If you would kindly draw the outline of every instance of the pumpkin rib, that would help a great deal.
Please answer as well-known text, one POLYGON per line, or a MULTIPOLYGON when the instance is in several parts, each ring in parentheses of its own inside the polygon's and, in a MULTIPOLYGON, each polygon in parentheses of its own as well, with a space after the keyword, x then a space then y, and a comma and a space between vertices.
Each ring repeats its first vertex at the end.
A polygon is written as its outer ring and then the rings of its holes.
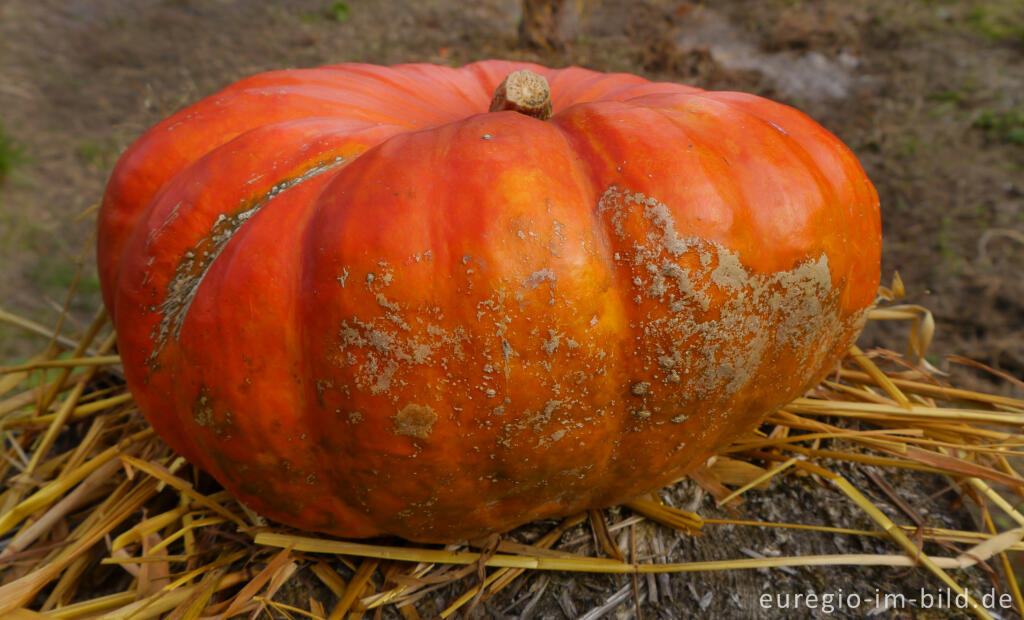
POLYGON ((451 122, 469 114, 485 112, 490 95, 484 89, 477 93, 467 93, 462 88, 467 82, 460 70, 418 63, 410 63, 387 67, 378 67, 371 65, 357 65, 350 70, 347 64, 330 68, 358 84, 355 88, 373 93, 385 88, 392 91, 386 99, 387 103, 394 101, 422 108, 438 116, 438 122, 451 122), (453 93, 452 86, 459 86, 459 95, 453 93))
POLYGON ((416 128, 424 126, 424 122, 410 122, 407 117, 409 112, 439 122, 448 122, 459 114, 446 113, 445 107, 426 104, 421 92, 411 98, 412 91, 397 81, 380 78, 377 84, 368 83, 368 78, 379 77, 375 71, 359 72, 343 68, 324 67, 315 69, 303 69, 271 72, 251 77, 234 84, 210 97, 221 108, 228 108, 239 103, 239 99, 258 99, 268 95, 277 96, 286 95, 324 101, 335 106, 330 110, 335 116, 347 114, 352 109, 358 109, 364 117, 379 120, 377 116, 385 109, 397 107, 397 111, 389 119, 392 123, 416 128), (353 107, 361 100, 365 100, 366 107, 353 107), (382 93, 380 85, 386 85, 391 92, 382 93))
MULTIPOLYGON (((290 87, 273 87, 273 95, 287 97, 293 102, 300 101, 304 99, 330 106, 326 111, 336 118, 348 118, 367 123, 382 123, 402 126, 414 130, 438 123, 450 122, 455 119, 437 113, 436 109, 427 105, 418 105, 396 106, 394 101, 370 96, 361 97, 353 96, 352 90, 343 90, 333 85, 314 87, 307 85, 298 85, 290 87), (344 114, 339 114, 342 109, 344 114)), ((259 97, 268 94, 263 88, 239 92, 235 97, 259 97)), ((225 105, 237 105, 237 103, 228 103, 225 105)), ((310 118, 305 115, 297 118, 310 118)), ((315 116, 327 116, 322 113, 315 116)))
MULTIPOLYGON (((295 108, 284 112, 273 107, 267 108, 270 118, 261 113, 246 114, 242 123, 232 120, 225 121, 218 115, 204 115, 203 110, 211 108, 216 112, 219 106, 206 100, 187 108, 158 125, 128 149, 119 161, 111 177, 103 203, 104 217, 99 221, 98 246, 106 250, 99 255, 99 268, 105 303, 116 318, 116 311, 112 292, 118 278, 119 260, 124 256, 127 242, 141 224, 150 204, 164 187, 198 159, 260 125, 282 121, 294 120, 295 108), (170 146, 176 142, 193 145, 183 154, 170 146), (197 116, 183 127, 174 126, 197 116), (152 152, 162 153, 159 158, 149 157, 152 152)), ((297 111, 304 112, 304 108, 300 106, 297 111)))
MULTIPOLYGON (((252 213, 266 206, 275 195, 350 160, 337 155, 324 153, 322 161, 302 160, 291 177, 269 183, 260 175, 248 181, 258 180, 265 189, 261 192, 247 193, 241 199, 241 208, 234 204, 214 205, 206 219, 209 225, 201 227, 199 238, 194 235, 188 240, 179 236, 173 240, 193 252, 205 251, 211 253, 202 269, 208 269, 224 245, 230 242, 237 227, 219 230, 215 227, 223 222, 231 227, 231 219, 236 219, 238 227, 244 225, 252 213), (213 247, 203 247, 205 243, 213 247)), ((188 166, 174 180, 196 174, 196 170, 215 167, 214 160, 232 158, 236 149, 260 142, 283 132, 309 127, 315 129, 326 124, 341 124, 338 119, 330 117, 308 119, 295 119, 263 126, 240 135, 212 150, 188 166)), ((172 206, 173 198, 158 197, 139 211, 138 221, 148 226, 136 228, 136 236, 145 231, 148 245, 158 240, 173 221, 194 222, 195 214, 187 208, 195 207, 197 203, 185 203, 186 211, 181 210, 183 202, 179 201, 172 206)), ((388 133, 388 126, 372 126, 353 131, 346 127, 335 135, 350 139, 364 133, 388 133)), ((196 286, 202 281, 202 275, 191 276, 183 271, 181 277, 197 277, 196 286)), ((187 305, 183 299, 184 306, 178 325, 184 321, 187 305)), ((164 193, 175 195, 178 190, 172 187, 164 193)), ((132 256, 132 252, 125 252, 122 263, 132 256)), ((160 255, 162 248, 155 248, 153 254, 160 255)), ((221 175, 221 170, 215 170, 210 174, 221 175)), ((180 262, 174 270, 179 271, 183 268, 180 262)), ((167 332, 171 326, 165 326, 161 331, 167 332)), ((164 308, 163 315, 167 317, 168 309, 164 308)), ((119 275, 118 285, 124 287, 119 275)))
MULTIPOLYGON (((461 117, 457 114, 444 113, 442 109, 424 97, 411 101, 398 95, 383 97, 380 90, 353 88, 341 80, 320 85, 300 84, 285 86, 272 85, 238 92, 235 97, 257 97, 272 93, 276 96, 286 96, 295 100, 308 99, 328 104, 336 109, 329 110, 333 116, 340 118, 351 118, 365 122, 381 122, 418 129, 437 124, 451 122, 461 117)), ((352 79, 346 81, 357 82, 352 79)))
MULTIPOLYGON (((808 172, 815 177, 822 191, 824 203, 843 205, 844 220, 831 227, 842 236, 842 246, 861 247, 861 242, 854 243, 851 238, 866 239, 880 239, 880 221, 877 215, 878 198, 871 185, 859 181, 851 175, 857 172, 863 179, 863 171, 852 152, 836 137, 798 110, 785 108, 786 112, 803 125, 798 132, 787 131, 766 116, 765 112, 783 108, 782 104, 768 102, 753 109, 750 96, 739 93, 724 93, 729 103, 752 118, 759 120, 783 135, 783 143, 796 154, 798 159, 808 172), (811 131, 818 140, 825 138, 833 145, 828 154, 836 160, 832 167, 844 174, 841 179, 827 173, 822 167, 823 153, 813 154, 807 146, 814 143, 811 139, 811 131), (863 211, 855 212, 853 206, 858 205, 873 205, 876 216, 866 227, 859 225, 858 220, 864 217, 863 211), (845 201, 839 197, 843 186, 850 191, 845 201)), ((863 293, 855 300, 850 300, 848 294, 844 300, 844 308, 857 308, 872 303, 875 297, 874 287, 863 287, 863 293)), ((854 277, 853 272, 871 269, 871 260, 851 260, 846 272, 848 277, 854 277)), ((873 247, 863 254, 876 253, 880 250, 880 243, 876 242, 873 247)), ((844 287, 844 294, 849 293, 849 289, 844 287)))
MULTIPOLYGON (((776 244, 774 250, 784 243, 788 244, 788 250, 785 255, 777 254, 783 262, 777 262, 761 269, 781 270, 793 268, 798 262, 805 261, 814 248, 800 231, 786 227, 786 235, 776 234, 776 230, 766 231, 764 225, 756 219, 749 218, 747 214, 756 215, 760 213, 751 208, 751 199, 758 199, 764 204, 769 196, 780 202, 760 211, 773 211, 773 219, 782 222, 790 220, 785 216, 787 212, 797 211, 803 214, 808 204, 814 202, 814 197, 793 196, 792 187, 797 184, 788 182, 791 175, 778 174, 783 168, 790 174, 792 169, 788 162, 780 161, 775 154, 769 163, 762 160, 753 162, 760 170, 751 165, 749 161, 736 161, 734 155, 719 148, 717 138, 698 127, 694 127, 698 140, 728 167, 741 166, 744 172, 739 176, 745 181, 756 178, 759 184, 755 189, 748 183, 734 182, 722 203, 734 205, 734 212, 742 213, 743 233, 746 239, 736 242, 737 247, 756 247, 755 239, 767 236, 776 244)), ((717 180, 715 186, 721 191, 723 183, 737 178, 719 170, 707 173, 708 178, 717 180)), ((822 204, 827 204, 822 185, 823 176, 819 170, 807 169, 808 176, 814 180, 821 196, 822 204)), ((712 96, 702 97, 705 102, 710 101, 724 105, 722 109, 734 113, 738 111, 736 107, 718 102, 712 96)), ((748 129, 744 131, 744 138, 746 142, 761 138, 748 129)), ((764 140, 760 146, 764 149, 777 147, 775 142, 764 140)), ((802 223, 805 230, 810 224, 804 217, 802 223)), ((717 163, 715 157, 704 161, 717 163)), ((670 115, 667 110, 661 109, 662 114, 670 115)), ((777 229, 783 226, 772 226, 777 229)))
MULTIPOLYGON (((616 237, 612 221, 601 216, 604 197, 615 188, 614 184, 611 188, 602 188, 602 200, 595 200, 595 207, 591 211, 594 222, 594 230, 599 232, 597 245, 601 248, 607 264, 612 265, 611 279, 618 284, 613 286, 619 305, 630 319, 627 324, 635 327, 625 332, 620 345, 628 358, 634 355, 628 351, 637 347, 636 341, 642 340, 641 327, 644 323, 638 311, 634 312, 626 310, 636 306, 635 302, 626 296, 632 294, 632 276, 628 269, 623 269, 616 250, 626 250, 626 245, 611 243, 616 237)), ((587 106, 590 121, 586 127, 588 134, 608 135, 608 128, 617 126, 613 123, 597 126, 593 124, 595 117, 604 123, 610 123, 603 114, 609 107, 594 103, 587 106)), ((631 459, 615 459, 607 463, 606 467, 613 479, 629 472, 633 465, 631 459)), ((634 427, 638 421, 628 415, 617 418, 617 425, 613 436, 630 437, 630 427, 634 427)), ((622 491, 618 489, 608 489, 590 505, 610 504, 623 499, 622 491)), ((648 483, 653 488, 661 485, 664 479, 675 474, 662 472, 659 476, 652 476, 648 483)), ((623 394, 630 384, 636 385, 637 378, 622 377, 623 394)), ((585 141, 580 143, 580 137, 573 132, 570 142, 575 143, 578 153, 585 141)), ((593 159, 587 158, 591 163, 591 176, 598 178, 602 175, 593 166, 593 159)), ((602 151, 601 147, 587 143, 587 150, 602 151)), ((637 453, 626 448, 620 448, 620 452, 637 453)), ((640 109, 645 107, 630 103, 630 107, 640 109)), ((606 166, 614 166, 616 162, 606 161, 606 166)))
MULTIPOLYGON (((711 153, 713 157, 701 157, 701 163, 705 176, 719 194, 722 205, 728 205, 734 215, 729 233, 735 247, 757 247, 756 239, 766 234, 776 242, 775 250, 779 249, 778 244, 788 242, 789 248, 784 256, 774 252, 775 261, 766 265, 747 252, 743 257, 746 263, 755 265, 759 272, 790 270, 798 262, 806 259, 808 252, 813 250, 815 244, 807 245, 800 231, 786 227, 786 236, 776 234, 775 230, 765 230, 765 226, 747 215, 759 213, 751 208, 751 200, 756 199, 764 203, 772 197, 793 210, 800 211, 802 218, 807 205, 814 202, 813 197, 801 198, 795 205, 792 195, 792 184, 784 187, 778 180, 789 177, 780 174, 782 169, 791 170, 791 166, 776 159, 768 161, 761 159, 752 162, 742 154, 726 151, 723 142, 736 138, 709 132, 702 124, 684 124, 681 110, 658 108, 657 111, 683 130, 691 142, 699 143, 702 149, 711 153), (726 170, 738 166, 743 174, 729 175, 726 170), (751 183, 756 178, 760 186, 753 187, 751 183), (742 233, 742 239, 736 239, 736 233, 742 233), (801 243, 792 242, 794 235, 801 243), (737 161, 737 155, 743 157, 743 161, 737 161)), ((732 113, 739 111, 736 107, 716 101, 713 96, 697 95, 703 103, 723 106, 714 115, 716 122, 721 116, 721 111, 732 113)), ((764 135, 755 137, 750 130, 743 130, 743 140, 764 139, 764 135)), ((820 185, 822 177, 820 171, 807 170, 810 177, 820 185)), ((762 148, 774 148, 776 144, 769 139, 762 143, 762 148)), ((805 230, 810 224, 804 218, 801 222, 805 230)), ((760 211, 779 211, 774 207, 760 211)), ((823 195, 821 204, 827 204, 823 195)), ((783 222, 789 218, 779 218, 783 222)))
POLYGON ((547 76, 551 85, 552 99, 555 114, 571 106, 581 102, 617 101, 630 96, 633 90, 650 88, 675 90, 679 85, 667 83, 653 83, 638 77, 625 74, 603 74, 575 67, 557 71, 553 77, 547 76), (578 79, 583 75, 587 75, 586 79, 578 79))
MULTIPOLYGON (((737 200, 727 194, 722 194, 722 187, 713 180, 714 176, 706 172, 704 161, 707 157, 700 148, 692 149, 697 145, 692 128, 676 121, 666 112, 632 100, 610 104, 622 111, 617 113, 630 115, 630 127, 644 127, 642 136, 650 136, 654 141, 648 140, 644 143, 647 149, 655 149, 657 140, 667 140, 668 131, 676 131, 682 139, 673 139, 673 143, 689 145, 686 152, 698 157, 696 164, 687 164, 676 170, 665 170, 665 175, 689 174, 698 169, 705 172, 698 178, 685 176, 685 183, 689 184, 688 191, 693 191, 692 185, 696 182, 713 191, 717 201, 705 208, 703 217, 723 212, 732 213, 737 200), (668 127, 658 125, 659 119, 669 123, 668 127)), ((599 135, 603 137, 618 136, 615 148, 624 151, 639 139, 624 135, 617 120, 611 119, 612 111, 603 112, 605 106, 593 103, 593 113, 588 116, 586 130, 590 134, 599 135)), ((612 172, 622 166, 629 174, 636 164, 608 154, 612 147, 607 139, 601 144, 586 144, 591 151, 605 154, 602 159, 604 168, 599 167, 593 168, 595 176, 604 175, 622 176, 622 171, 612 172)), ((720 241, 727 231, 704 226, 695 233, 720 241)), ((647 171, 642 171, 636 180, 641 190, 652 180, 640 178, 647 171)), ((706 205, 701 202, 710 196, 691 200, 686 206, 706 205)), ((682 157, 681 153, 675 157, 682 157)))
MULTIPOLYGON (((604 306, 605 313, 617 317, 629 317, 631 300, 627 299, 628 288, 628 276, 619 269, 613 241, 613 234, 601 216, 601 197, 607 188, 597 187, 593 180, 582 187, 585 197, 583 204, 588 206, 584 210, 594 250, 597 254, 594 262, 605 267, 603 271, 606 281, 611 283, 609 290, 614 310, 610 310, 607 302, 604 306)), ((583 179, 597 177, 591 159, 579 157, 583 144, 582 137, 571 131, 569 126, 561 124, 558 128, 567 151, 575 155, 574 168, 583 179)), ((635 335, 634 330, 620 329, 616 340, 603 342, 609 350, 625 354, 632 346, 635 335)), ((627 425, 632 422, 628 417, 618 416, 611 427, 606 425, 604 435, 614 442, 627 434, 627 425)), ((622 464, 613 451, 606 451, 600 460, 592 460, 595 469, 608 472, 620 469, 622 464)), ((588 494, 588 500, 581 502, 587 506, 610 505, 619 498, 608 496, 615 494, 591 489, 588 494)), ((577 106, 584 106, 592 111, 599 110, 602 102, 588 102, 577 106)))
POLYGON ((180 265, 168 287, 168 291, 174 291, 177 295, 166 297, 162 306, 162 317, 154 347, 149 359, 155 360, 168 338, 178 339, 182 326, 187 320, 192 301, 212 268, 225 248, 233 242, 236 236, 245 226, 250 218, 269 206, 278 195, 302 184, 322 174, 328 173, 348 162, 339 155, 318 161, 295 176, 290 176, 274 185, 272 189, 253 200, 251 205, 239 212, 233 212, 227 220, 219 219, 195 247, 200 247, 209 239, 214 239, 209 249, 202 252, 210 254, 208 260, 200 264, 199 272, 194 274, 185 264, 180 265), (216 228, 221 221, 229 222, 225 228, 216 228), (185 289, 178 293, 179 288, 185 289))
MULTIPOLYGON (((773 122, 755 113, 747 107, 734 105, 736 109, 774 131, 782 135, 781 141, 796 158, 799 163, 813 180, 821 195, 821 201, 823 205, 843 205, 851 203, 840 198, 840 189, 837 185, 837 180, 829 177, 821 167, 810 155, 796 136, 773 122)), ((836 265, 833 261, 830 265, 833 281, 845 291, 846 287, 842 285, 848 276, 849 271, 857 268, 857 264, 843 265, 836 265)), ((842 245, 846 245, 845 234, 851 224, 846 217, 842 219, 846 220, 826 224, 828 229, 837 231, 840 237, 836 241, 842 245)), ((835 219, 834 211, 830 209, 827 214, 835 219)))
MULTIPOLYGON (((622 280, 616 262, 609 232, 600 217, 600 189, 586 179, 593 179, 592 170, 579 155, 579 150, 563 126, 557 126, 558 132, 575 175, 581 196, 580 205, 582 212, 577 215, 586 223, 593 264, 601 268, 600 274, 602 281, 609 283, 606 295, 601 295, 601 290, 589 290, 586 295, 603 298, 601 322, 606 316, 627 318, 629 302, 625 296, 626 289, 621 286, 622 280)), ((611 505, 607 494, 592 487, 582 491, 576 501, 580 506, 611 505)), ((595 441, 600 444, 613 443, 624 435, 629 419, 619 416, 613 425, 605 424, 601 429, 607 441, 595 441)), ((596 471, 613 471, 618 465, 615 451, 607 450, 597 458, 596 450, 591 453, 590 461, 596 471)), ((602 345, 608 351, 625 351, 630 345, 632 330, 621 329, 614 340, 603 340, 602 345)))
MULTIPOLYGON (((191 346, 184 340, 181 348, 205 355, 208 363, 217 362, 219 383, 206 388, 212 413, 209 427, 199 430, 219 436, 223 432, 240 437, 220 452, 222 459, 209 468, 224 473, 249 496, 260 499, 259 510, 283 519, 300 519, 324 527, 343 528, 363 536, 378 533, 339 499, 346 496, 323 489, 324 482, 344 482, 345 476, 324 477, 325 464, 331 457, 318 440, 317 422, 307 414, 316 398, 316 385, 300 380, 298 390, 284 388, 300 377, 307 377, 308 358, 301 354, 305 328, 298 318, 299 289, 304 286, 300 259, 306 248, 302 241, 312 219, 313 209, 308 208, 331 182, 329 175, 321 175, 278 195, 240 230, 201 288, 197 301, 208 308, 199 315, 211 318, 209 326, 192 320, 192 333, 182 336, 198 344, 203 334, 216 334, 216 346, 191 346), (233 301, 230 313, 220 309, 224 297, 233 301), (295 498, 287 491, 295 487, 309 490, 295 498), (288 230, 295 235, 281 240, 280 230, 288 230), (237 463, 248 464, 248 471, 240 472, 237 463), (245 392, 231 386, 246 384, 245 392), (264 307, 274 312, 266 316, 264 307)), ((184 366, 184 385, 206 385, 200 365, 191 361, 184 366)))
POLYGON ((435 92, 448 93, 450 97, 456 93, 474 110, 464 116, 487 112, 494 90, 507 73, 520 69, 527 69, 535 71, 542 70, 541 66, 530 63, 506 62, 503 68, 499 64, 488 61, 481 61, 458 68, 449 68, 441 73, 438 80, 430 89, 435 92))
MULTIPOLYGON (((178 256, 185 251, 200 252, 205 240, 228 232, 215 233, 210 228, 225 215, 225 209, 238 209, 238 198, 224 202, 203 191, 198 198, 215 209, 205 217, 208 226, 196 229, 196 215, 187 208, 183 211, 180 206, 189 199, 180 192, 189 191, 190 183, 195 183, 197 171, 204 170, 222 180, 229 178, 228 171, 215 161, 232 158, 233 151, 246 145, 260 144, 273 133, 323 125, 323 120, 314 122, 299 120, 265 127, 258 131, 246 133, 201 158, 167 187, 163 195, 152 203, 140 220, 145 226, 139 226, 125 253, 125 261, 135 266, 134 271, 122 271, 119 287, 123 292, 134 290, 138 282, 148 285, 157 297, 163 299, 173 280, 175 271, 180 273, 181 264, 157 263, 151 264, 144 256, 178 256), (173 243, 175 248, 167 248, 168 243, 173 243), (161 269, 164 264, 162 275, 157 270, 161 269)), ((134 340, 128 335, 121 339, 122 355, 129 360, 128 365, 146 361, 164 364, 159 343, 153 343, 150 339, 153 333, 159 333, 159 326, 148 320, 131 332, 145 338, 130 347, 125 344, 134 340), (153 328, 141 326, 153 323, 153 328)), ((273 191, 280 184, 274 179, 261 179, 264 190, 247 192, 256 197, 248 199, 250 203, 254 201, 263 208, 275 205, 274 199, 302 185, 293 183, 282 191, 273 191)), ((237 232, 248 225, 250 219, 246 217, 226 239, 204 268, 202 276, 192 286, 192 299, 199 294, 209 269, 215 267, 220 251, 231 245, 237 232)), ((118 299, 117 308, 125 308, 135 314, 138 302, 148 303, 149 295, 140 290, 131 301, 123 295, 118 299)), ((187 455, 193 452, 181 447, 188 444, 187 438, 167 438, 179 451, 187 455)), ((243 187, 250 174, 249 168, 243 166, 233 174, 244 181, 237 186, 243 187)), ((309 165, 309 158, 316 158, 317 154, 313 151, 298 165, 300 169, 309 165)), ((354 134, 343 132, 341 140, 350 144, 354 134)), ((335 151, 322 155, 331 161, 339 155, 335 151)), ((363 129, 363 132, 382 132, 381 127, 363 129)), ((328 124, 337 124, 337 119, 327 119, 328 124)), ((165 425, 154 422, 162 432, 165 425)), ((238 216, 237 212, 227 211, 228 215, 238 216)), ((267 157, 277 156, 268 152, 267 157)), ((243 198, 243 208, 247 200, 243 198)))
MULTIPOLYGON (((350 423, 352 414, 362 415, 359 407, 337 409, 332 417, 325 419, 322 410, 331 411, 326 407, 316 408, 311 405, 325 396, 319 392, 323 384, 325 392, 336 388, 333 382, 324 384, 316 365, 318 355, 303 355, 302 361, 305 377, 309 378, 302 387, 307 405, 299 412, 312 436, 317 438, 318 470, 325 473, 323 482, 330 490, 320 490, 320 494, 337 497, 345 509, 337 514, 350 514, 347 522, 340 519, 323 528, 332 531, 350 531, 361 537, 388 533, 367 516, 366 499, 355 490, 366 466, 350 447, 334 441, 330 426, 350 423)), ((312 301, 317 299, 317 289, 310 295, 308 289, 310 283, 320 281, 314 272, 322 260, 316 252, 322 248, 316 237, 324 225, 320 220, 325 216, 326 204, 332 197, 345 194, 344 181, 346 176, 354 173, 350 170, 341 170, 319 194, 300 234, 303 241, 299 263, 300 275, 296 280, 295 301, 301 319, 297 321, 302 351, 314 351, 322 340, 333 340, 334 334, 320 332, 303 312, 313 307, 312 301)), ((354 169, 364 166, 377 150, 387 147, 388 141, 382 141, 369 149, 352 162, 354 169)), ((345 270, 341 276, 335 276, 337 284, 343 289, 361 285, 354 276, 345 270)), ((335 216, 340 218, 350 206, 344 204, 334 208, 335 216)), ((409 133, 400 133, 395 136, 400 141, 409 133)), ((328 305, 321 300, 319 304, 328 305)))
MULTIPOLYGON (((726 150, 726 144, 736 139, 734 134, 721 134, 707 130, 702 123, 682 123, 682 115, 692 113, 688 110, 656 108, 656 112, 681 130, 689 144, 693 144, 698 156, 697 160, 704 182, 714 191, 718 198, 716 210, 729 215, 729 228, 721 231, 725 236, 713 240, 720 243, 728 237, 727 249, 741 251, 741 259, 747 265, 754 265, 757 271, 774 271, 776 266, 757 265, 751 251, 743 252, 743 248, 756 248, 757 244, 746 215, 751 210, 750 195, 744 186, 742 173, 731 174, 734 164, 730 160, 732 154, 726 150)), ((699 101, 702 107, 711 101, 701 93, 687 98, 686 102, 699 101)), ((696 119, 705 113, 715 124, 719 119, 719 115, 702 108, 696 119)))
MULTIPOLYGON (((168 230, 155 239, 150 239, 144 228, 138 227, 133 241, 129 242, 124 261, 136 269, 121 269, 119 287, 121 292, 117 300, 118 313, 126 315, 138 314, 137 308, 151 297, 136 289, 138 282, 157 284, 153 294, 162 295, 165 288, 156 283, 171 282, 170 273, 162 278, 153 271, 160 269, 160 264, 149 264, 134 259, 140 255, 131 248, 138 248, 142 251, 160 238, 173 239, 176 235, 167 235, 168 230), (142 265, 146 265, 145 271, 137 268, 142 265)), ((152 328, 137 328, 120 337, 119 347, 125 360, 126 372, 133 379, 137 369, 147 363, 166 364, 162 359, 157 361, 153 354, 160 355, 164 345, 154 346, 151 338, 158 326, 154 324, 152 328)), ((169 420, 150 419, 152 423, 171 445, 188 458, 202 462, 201 455, 189 448, 190 438, 177 429, 186 429, 186 425, 171 424, 169 420)), ((163 211, 174 215, 180 202, 174 200, 173 185, 169 194, 170 199, 156 200, 144 221, 162 217, 160 206, 165 204, 163 211)), ((164 392, 168 394, 175 394, 172 381, 164 392)), ((140 323, 151 323, 143 311, 140 323)), ((203 278, 194 287, 196 294, 201 287, 203 278)), ((144 408, 151 405, 143 400, 139 405, 144 408)), ((158 245, 153 248, 158 253, 161 249, 158 245)), ((156 373, 155 377, 163 377, 163 373, 156 373)), ((172 342, 176 348, 176 337, 172 342)))

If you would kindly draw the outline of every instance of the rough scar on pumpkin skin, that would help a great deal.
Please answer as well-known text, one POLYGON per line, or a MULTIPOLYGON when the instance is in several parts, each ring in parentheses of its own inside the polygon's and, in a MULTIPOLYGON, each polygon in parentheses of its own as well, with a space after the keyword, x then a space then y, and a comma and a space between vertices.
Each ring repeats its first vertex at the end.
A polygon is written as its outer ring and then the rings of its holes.
MULTIPOLYGON (((166 295, 160 307, 161 321, 150 336, 154 347, 146 363, 153 364, 170 337, 177 340, 187 317, 189 308, 204 278, 225 247, 246 222, 278 195, 314 177, 345 164, 347 160, 341 157, 335 157, 315 164, 297 176, 281 181, 264 194, 253 201, 245 208, 230 215, 221 214, 210 228, 208 234, 196 243, 184 256, 167 286, 166 295)), ((173 208, 176 214, 181 203, 173 208)))
POLYGON ((428 439, 438 416, 430 407, 416 404, 408 404, 391 418, 394 424, 393 432, 397 435, 407 436, 418 439, 428 439))
POLYGON ((731 397, 760 374, 759 370, 777 350, 788 349, 798 353, 807 369, 818 369, 822 357, 835 344, 818 342, 823 334, 848 333, 848 321, 862 322, 861 315, 844 318, 839 296, 842 287, 833 287, 827 254, 809 258, 789 270, 763 274, 755 273, 743 264, 738 254, 716 243, 704 239, 679 237, 670 208, 655 198, 612 185, 599 199, 598 212, 618 242, 615 260, 633 285, 629 294, 634 303, 645 306, 654 302, 644 321, 643 342, 672 343, 670 347, 644 352, 665 371, 664 383, 679 383, 682 356, 689 358, 684 370, 691 395, 699 398, 719 394, 731 397), (677 259, 688 254, 696 254, 696 263, 683 268, 677 259), (689 356, 687 342, 698 342, 703 356, 689 356), (655 230, 642 237, 626 232, 640 226, 655 230))

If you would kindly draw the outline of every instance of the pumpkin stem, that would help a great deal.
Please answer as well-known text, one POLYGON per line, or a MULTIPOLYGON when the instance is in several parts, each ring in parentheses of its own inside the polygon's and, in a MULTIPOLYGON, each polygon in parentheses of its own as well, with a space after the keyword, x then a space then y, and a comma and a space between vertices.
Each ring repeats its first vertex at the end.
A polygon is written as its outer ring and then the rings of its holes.
POLYGON ((550 87, 545 77, 525 69, 510 73, 495 90, 490 108, 491 112, 508 110, 515 111, 542 120, 547 120, 552 115, 552 107, 550 97, 550 87))

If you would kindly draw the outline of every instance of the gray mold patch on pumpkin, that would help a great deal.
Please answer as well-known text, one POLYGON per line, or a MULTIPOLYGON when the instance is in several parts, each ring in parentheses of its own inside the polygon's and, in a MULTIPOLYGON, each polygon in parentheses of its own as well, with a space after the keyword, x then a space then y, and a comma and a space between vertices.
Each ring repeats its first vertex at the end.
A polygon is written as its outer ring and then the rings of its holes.
POLYGON ((615 239, 617 265, 633 288, 628 297, 641 308, 643 319, 637 327, 636 354, 662 371, 661 379, 665 384, 683 383, 679 405, 710 398, 723 403, 752 382, 782 352, 792 352, 805 368, 808 378, 819 370, 824 358, 837 344, 838 335, 845 332, 849 321, 860 321, 861 316, 843 318, 838 289, 833 288, 827 255, 810 258, 789 270, 759 274, 744 265, 736 252, 706 239, 678 237, 671 211, 665 204, 645 195, 612 186, 601 197, 597 210, 615 239), (649 230, 641 239, 626 230, 649 230))
MULTIPOLYGON (((318 175, 343 165, 347 160, 339 156, 318 163, 295 177, 281 181, 264 194, 244 204, 242 209, 228 215, 221 213, 214 222, 206 235, 184 254, 167 286, 164 299, 160 306, 161 320, 150 336, 154 346, 146 363, 153 364, 168 340, 172 338, 177 340, 187 317, 190 306, 196 295, 203 280, 215 261, 234 236, 248 220, 280 194, 318 175)), ((180 203, 174 207, 172 214, 176 216, 180 203)))

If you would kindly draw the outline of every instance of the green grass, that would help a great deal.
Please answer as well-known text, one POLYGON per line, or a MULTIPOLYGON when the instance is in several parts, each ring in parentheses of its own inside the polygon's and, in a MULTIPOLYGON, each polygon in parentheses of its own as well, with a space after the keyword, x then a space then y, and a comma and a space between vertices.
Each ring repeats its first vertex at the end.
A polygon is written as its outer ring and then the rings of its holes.
POLYGON ((334 21, 340 22, 344 22, 348 20, 350 15, 350 11, 347 3, 339 1, 331 3, 327 10, 328 17, 334 21))
POLYGON ((350 16, 350 8, 346 2, 339 1, 335 1, 324 7, 321 11, 313 12, 304 12, 300 14, 300 19, 307 23, 316 23, 325 20, 341 23, 348 21, 350 16))
POLYGON ((1024 12, 1016 3, 994 3, 973 8, 966 14, 965 23, 971 30, 991 41, 998 42, 1013 40, 1024 42, 1024 12))
POLYGON ((25 148, 19 144, 7 135, 2 124, 0 124, 0 187, 2 187, 12 172, 19 166, 27 162, 27 157, 25 153, 25 148))
POLYGON ((988 138, 1016 145, 1024 145, 1024 108, 1016 108, 1004 111, 984 110, 973 122, 974 127, 983 130, 988 138))
POLYGON ((899 136, 895 137, 892 152, 895 157, 905 159, 912 159, 916 157, 921 147, 921 140, 917 135, 910 133, 906 133, 899 136))
POLYGON ((936 102, 945 103, 953 103, 958 105, 964 102, 968 95, 966 92, 959 90, 948 90, 944 91, 935 91, 926 95, 926 99, 936 102))
POLYGON ((111 168, 116 161, 120 148, 110 139, 100 141, 92 139, 85 139, 76 147, 75 152, 76 157, 84 164, 96 168, 105 170, 111 168))
MULTIPOLYGON (((57 254, 55 255, 39 255, 28 270, 28 276, 36 289, 52 297, 63 299, 63 295, 70 287, 75 277, 77 267, 74 262, 65 256, 57 254)), ((75 298, 71 306, 86 305, 99 297, 100 287, 98 276, 84 270, 78 281, 75 298)))

